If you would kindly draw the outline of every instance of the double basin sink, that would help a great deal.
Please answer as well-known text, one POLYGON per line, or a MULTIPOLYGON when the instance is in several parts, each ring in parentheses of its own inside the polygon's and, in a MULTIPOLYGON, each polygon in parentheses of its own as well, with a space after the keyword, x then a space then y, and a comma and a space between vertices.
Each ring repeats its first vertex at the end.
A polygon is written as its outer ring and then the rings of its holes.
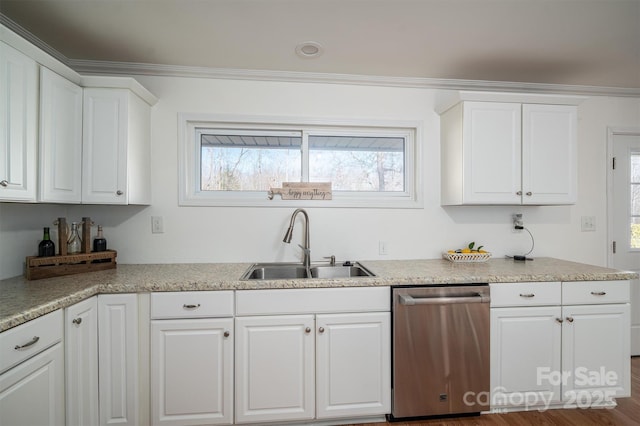
POLYGON ((374 274, 358 262, 345 262, 344 264, 330 265, 325 264, 317 265, 312 264, 308 271, 301 263, 258 263, 251 266, 240 279, 242 280, 261 280, 294 279, 319 278, 329 279, 340 278, 367 277, 376 276, 374 274))

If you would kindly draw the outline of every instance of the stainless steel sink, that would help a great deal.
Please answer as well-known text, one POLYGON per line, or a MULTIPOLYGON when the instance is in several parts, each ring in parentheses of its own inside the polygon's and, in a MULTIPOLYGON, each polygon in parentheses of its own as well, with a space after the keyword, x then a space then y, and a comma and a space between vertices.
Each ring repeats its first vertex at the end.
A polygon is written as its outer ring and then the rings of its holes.
POLYGON ((344 265, 337 265, 333 266, 324 264, 318 265, 311 265, 310 270, 312 276, 309 277, 304 266, 299 263, 259 263, 251 265, 241 278, 241 280, 266 280, 289 279, 324 278, 324 279, 343 278, 361 277, 376 276, 372 272, 357 262, 344 265))

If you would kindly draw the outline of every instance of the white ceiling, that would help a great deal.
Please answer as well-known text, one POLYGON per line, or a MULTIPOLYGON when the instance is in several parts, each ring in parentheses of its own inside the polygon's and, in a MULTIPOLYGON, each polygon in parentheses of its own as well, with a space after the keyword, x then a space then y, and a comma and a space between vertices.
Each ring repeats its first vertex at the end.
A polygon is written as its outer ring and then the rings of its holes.
POLYGON ((0 0, 0 13, 72 60, 108 61, 222 69, 306 72, 412 78, 454 79, 633 88, 640 89, 640 0, 0 0), (316 59, 300 58, 295 53, 295 46, 304 41, 316 41, 324 47, 324 53, 316 59))

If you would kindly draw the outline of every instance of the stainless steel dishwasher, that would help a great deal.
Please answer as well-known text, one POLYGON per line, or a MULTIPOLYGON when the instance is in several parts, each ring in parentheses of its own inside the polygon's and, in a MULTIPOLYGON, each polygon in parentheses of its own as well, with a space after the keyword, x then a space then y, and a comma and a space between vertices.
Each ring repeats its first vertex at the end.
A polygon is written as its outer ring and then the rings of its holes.
POLYGON ((393 379, 392 420, 401 418, 476 413, 489 409, 489 392, 490 388, 489 363, 490 329, 489 290, 488 284, 474 285, 461 285, 392 287, 393 348, 393 379))

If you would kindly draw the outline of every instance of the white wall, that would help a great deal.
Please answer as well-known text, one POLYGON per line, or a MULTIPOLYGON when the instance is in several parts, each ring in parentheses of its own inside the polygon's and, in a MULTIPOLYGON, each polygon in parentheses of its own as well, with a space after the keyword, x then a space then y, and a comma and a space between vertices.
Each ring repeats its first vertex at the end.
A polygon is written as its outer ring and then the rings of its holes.
MULTIPOLYGON (((572 206, 510 207, 500 206, 440 207, 439 125, 438 116, 433 110, 437 91, 424 89, 372 87, 351 85, 267 82, 165 77, 138 77, 139 81, 160 99, 152 111, 152 167, 153 197, 151 206, 81 206, 35 205, 0 203, 0 279, 21 274, 25 256, 34 254, 43 228, 59 216, 66 216, 69 222, 88 215, 98 224, 103 224, 109 247, 118 250, 119 263, 216 262, 239 262, 295 260, 300 257, 296 244, 285 245, 281 241, 293 208, 179 207, 177 189, 178 113, 210 113, 422 121, 424 125, 423 155, 424 209, 346 209, 310 208, 312 260, 334 254, 339 259, 378 259, 437 258, 443 250, 460 247, 472 240, 481 243, 496 256, 526 252, 530 246, 528 234, 511 232, 511 214, 517 212, 523 213, 525 224, 536 237, 534 257, 549 256, 606 266, 606 126, 640 126, 640 99, 596 97, 587 100, 579 106, 578 145, 578 203, 572 206), (596 217, 597 231, 580 232, 580 219, 583 215, 596 217), (151 215, 164 217, 164 234, 151 234, 151 215), (380 239, 387 242, 388 256, 379 256, 377 246, 380 239)), ((302 241, 299 234, 293 241, 302 241)), ((297 233, 303 228, 298 222, 297 233)))

